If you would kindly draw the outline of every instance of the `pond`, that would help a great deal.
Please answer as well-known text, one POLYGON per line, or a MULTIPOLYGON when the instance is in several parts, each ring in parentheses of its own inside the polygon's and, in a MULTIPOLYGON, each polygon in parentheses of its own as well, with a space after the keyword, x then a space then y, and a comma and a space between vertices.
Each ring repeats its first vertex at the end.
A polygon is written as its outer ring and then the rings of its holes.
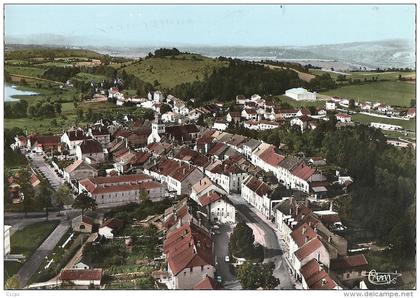
POLYGON ((11 101, 16 101, 20 100, 15 96, 30 95, 36 95, 40 94, 35 92, 29 91, 25 91, 17 89, 17 87, 13 85, 5 85, 4 90, 4 101, 8 102, 11 101))

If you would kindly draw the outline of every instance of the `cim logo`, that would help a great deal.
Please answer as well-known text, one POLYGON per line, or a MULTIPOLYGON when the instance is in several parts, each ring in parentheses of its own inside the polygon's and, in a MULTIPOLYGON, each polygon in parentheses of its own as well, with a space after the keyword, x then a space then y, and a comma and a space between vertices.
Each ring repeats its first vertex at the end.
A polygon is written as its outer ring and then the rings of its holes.
POLYGON ((373 269, 367 274, 364 275, 367 276, 370 283, 376 285, 385 285, 396 284, 398 277, 402 276, 402 274, 397 272, 393 273, 379 272, 373 269))

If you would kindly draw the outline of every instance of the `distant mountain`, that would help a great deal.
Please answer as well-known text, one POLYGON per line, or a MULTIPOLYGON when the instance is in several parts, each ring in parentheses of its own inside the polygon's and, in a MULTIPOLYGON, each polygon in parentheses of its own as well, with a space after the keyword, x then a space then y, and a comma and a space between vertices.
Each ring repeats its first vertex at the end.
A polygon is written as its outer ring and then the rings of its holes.
MULTIPOLYGON (((359 42, 295 47, 291 46, 267 47, 221 47, 167 44, 166 47, 176 47, 183 51, 196 53, 211 57, 225 56, 249 60, 260 60, 265 59, 285 61, 293 61, 305 64, 310 64, 328 68, 333 67, 337 70, 347 70, 363 68, 369 69, 394 67, 399 68, 415 68, 415 42, 401 39, 366 42, 359 42)), ((166 45, 142 46, 125 46, 113 47, 96 46, 104 43, 97 38, 84 38, 80 36, 68 36, 45 34, 40 34, 31 37, 19 36, 5 36, 6 46, 11 44, 77 47, 94 50, 104 54, 129 57, 143 57, 156 49, 166 45)), ((121 41, 121 45, 127 42, 121 41)))

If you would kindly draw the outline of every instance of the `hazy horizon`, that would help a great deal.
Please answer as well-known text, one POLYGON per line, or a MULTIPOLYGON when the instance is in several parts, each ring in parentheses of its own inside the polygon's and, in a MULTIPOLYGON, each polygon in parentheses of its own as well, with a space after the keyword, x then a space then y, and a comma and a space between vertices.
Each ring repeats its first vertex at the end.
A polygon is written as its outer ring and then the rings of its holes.
POLYGON ((380 41, 387 40, 405 40, 413 43, 415 39, 415 5, 410 5, 292 5, 112 5, 27 5, 5 4, 5 42, 11 44, 53 44, 67 46, 126 47, 156 47, 160 46, 199 47, 301 47, 336 44, 380 41), (41 18, 49 21, 39 22, 41 18))

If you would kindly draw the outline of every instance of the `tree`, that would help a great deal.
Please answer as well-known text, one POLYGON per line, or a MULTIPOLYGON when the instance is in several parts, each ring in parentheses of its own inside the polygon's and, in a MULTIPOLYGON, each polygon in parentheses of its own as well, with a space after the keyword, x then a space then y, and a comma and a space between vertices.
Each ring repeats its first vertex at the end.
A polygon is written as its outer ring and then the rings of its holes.
POLYGON ((63 184, 57 191, 56 194, 56 198, 59 203, 62 207, 64 205, 68 205, 72 204, 73 200, 73 196, 70 189, 67 185, 63 184))
POLYGON ((61 115, 62 111, 62 107, 61 103, 57 102, 54 104, 55 112, 60 115, 61 115))
POLYGON ((354 99, 350 99, 349 102, 349 108, 350 110, 354 110, 355 108, 355 100, 354 99))
POLYGON ((248 261, 239 267, 237 275, 242 285, 243 289, 247 289, 252 290, 261 288, 269 290, 273 289, 280 284, 279 278, 273 277, 274 263, 264 263, 266 264, 258 263, 254 264, 248 261))
POLYGON ((238 223, 235 227, 231 236, 228 247, 229 247, 229 252, 235 257, 240 257, 248 259, 256 259, 261 257, 261 251, 257 248, 254 245, 255 238, 252 230, 249 226, 244 223, 238 223))
POLYGON ((95 210, 97 206, 97 204, 95 200, 91 197, 90 197, 86 191, 84 191, 78 195, 75 199, 72 205, 72 208, 77 209, 81 209, 82 213, 82 216, 84 211, 89 209, 91 210, 95 210))
POLYGON ((148 191, 142 190, 140 190, 139 195, 139 201, 142 202, 148 200, 149 200, 149 196, 147 192, 148 191))
POLYGON ((41 206, 41 207, 45 209, 45 213, 47 218, 48 218, 48 208, 52 206, 51 198, 52 196, 52 191, 46 183, 47 182, 41 182, 39 191, 37 195, 36 196, 36 200, 41 206))

